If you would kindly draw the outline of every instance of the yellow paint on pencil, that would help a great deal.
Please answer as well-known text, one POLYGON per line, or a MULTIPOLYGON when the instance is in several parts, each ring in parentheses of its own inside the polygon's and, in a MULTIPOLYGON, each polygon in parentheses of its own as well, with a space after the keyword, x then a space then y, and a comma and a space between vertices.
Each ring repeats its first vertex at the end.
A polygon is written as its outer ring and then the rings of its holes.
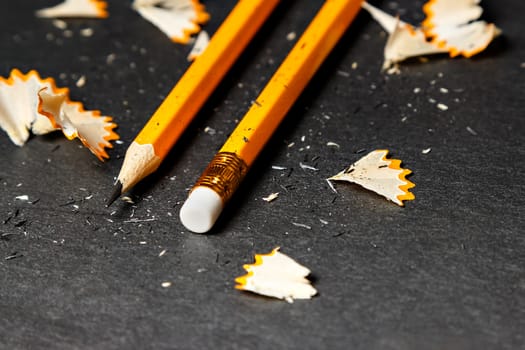
POLYGON ((255 159, 320 65, 336 43, 360 8, 361 0, 328 0, 322 8, 274 75, 219 152, 231 152, 237 154, 249 167, 255 159))
POLYGON ((219 152, 231 152, 237 154, 249 167, 264 146, 315 72, 336 43, 360 8, 361 0, 328 0, 324 5, 257 99, 248 112, 228 139, 219 152))
POLYGON ((232 64, 235 57, 237 57, 253 36, 265 16, 262 14, 270 12, 279 0, 260 0, 258 1, 240 1, 226 20, 217 31, 204 52, 186 72, 138 135, 135 140, 138 144, 153 144, 157 157, 164 158, 179 137, 232 64))

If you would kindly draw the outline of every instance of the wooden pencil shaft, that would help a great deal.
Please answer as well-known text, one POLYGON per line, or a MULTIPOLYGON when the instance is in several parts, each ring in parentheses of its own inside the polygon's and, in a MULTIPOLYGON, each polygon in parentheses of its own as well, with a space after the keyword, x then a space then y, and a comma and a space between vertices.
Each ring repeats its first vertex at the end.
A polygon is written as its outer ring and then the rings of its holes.
POLYGON ((304 88, 345 31, 358 12, 362 2, 361 0, 327 0, 291 51, 223 146, 219 152, 225 152, 237 154, 249 167, 253 162, 304 88))
POLYGON ((270 13, 280 0, 240 0, 211 39, 207 48, 188 69, 135 139, 137 144, 153 144, 157 156, 163 159, 186 128, 236 59, 252 38, 270 13))

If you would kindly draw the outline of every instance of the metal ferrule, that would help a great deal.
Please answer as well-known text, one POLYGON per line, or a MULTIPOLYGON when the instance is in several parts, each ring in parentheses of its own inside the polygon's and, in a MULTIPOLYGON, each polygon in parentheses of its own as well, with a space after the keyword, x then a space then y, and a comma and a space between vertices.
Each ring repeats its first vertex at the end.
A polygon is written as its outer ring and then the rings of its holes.
POLYGON ((221 152, 217 153, 197 182, 194 187, 203 186, 208 187, 220 195, 224 203, 228 201, 239 186, 249 167, 246 164, 237 154, 229 152, 221 152))

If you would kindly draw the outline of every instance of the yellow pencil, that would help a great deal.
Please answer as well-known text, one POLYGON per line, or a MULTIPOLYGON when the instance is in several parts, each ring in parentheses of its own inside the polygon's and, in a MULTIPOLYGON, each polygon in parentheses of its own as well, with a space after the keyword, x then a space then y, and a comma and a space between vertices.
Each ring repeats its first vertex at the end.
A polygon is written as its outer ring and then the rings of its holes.
POLYGON ((254 103, 198 180, 180 211, 180 218, 184 226, 191 231, 201 233, 209 231, 222 211, 223 207, 237 188, 255 159, 306 85, 359 11, 362 0, 327 0, 254 103))
POLYGON ((129 190, 142 179, 156 170, 169 151, 178 139, 223 77, 275 7, 280 0, 241 0, 237 4, 215 33, 205 50, 188 69, 128 148, 115 187, 115 191, 108 201, 108 206, 123 193, 129 190))

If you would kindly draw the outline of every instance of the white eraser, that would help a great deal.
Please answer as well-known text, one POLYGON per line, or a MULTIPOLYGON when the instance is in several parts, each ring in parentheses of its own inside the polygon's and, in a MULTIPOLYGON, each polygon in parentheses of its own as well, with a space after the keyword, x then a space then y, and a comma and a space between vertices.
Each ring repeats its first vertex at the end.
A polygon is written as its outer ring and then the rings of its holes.
POLYGON ((180 213, 180 219, 183 225, 190 231, 198 233, 204 233, 210 230, 220 214, 223 208, 223 202, 221 197, 214 191, 211 188, 200 186, 193 189, 189 196, 181 208, 180 213))

